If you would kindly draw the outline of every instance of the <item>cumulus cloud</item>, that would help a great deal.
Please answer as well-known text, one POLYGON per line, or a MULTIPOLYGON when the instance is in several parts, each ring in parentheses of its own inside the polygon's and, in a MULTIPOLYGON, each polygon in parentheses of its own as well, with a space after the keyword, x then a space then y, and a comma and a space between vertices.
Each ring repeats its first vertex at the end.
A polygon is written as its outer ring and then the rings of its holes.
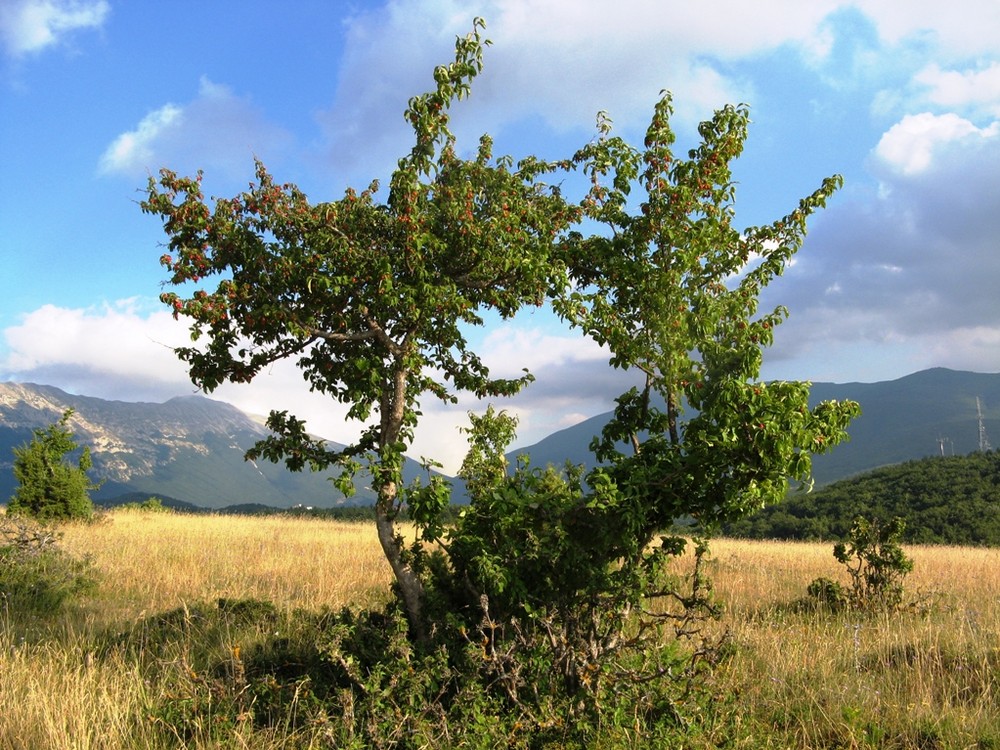
POLYGON ((218 171, 227 176, 245 175, 252 156, 267 158, 284 152, 291 143, 291 136, 282 128, 268 122, 251 100, 238 96, 228 87, 203 77, 200 82, 198 97, 183 105, 169 103, 143 117, 134 129, 122 133, 113 140, 99 160, 98 170, 102 174, 118 174, 133 178, 156 172, 163 165, 169 165, 176 170, 189 172, 199 168, 218 171))
POLYGON ((4 379, 47 383, 87 395, 124 400, 155 400, 171 397, 190 390, 183 370, 170 348, 183 345, 188 338, 185 329, 166 312, 148 312, 138 300, 131 299, 89 308, 66 308, 48 304, 24 315, 19 323, 3 331, 7 352, 0 364, 0 374, 4 379))
MULTIPOLYGON (((7 354, 0 361, 0 379, 50 384, 74 393, 114 400, 160 402, 176 396, 196 393, 183 366, 171 349, 191 344, 186 324, 149 301, 130 299, 88 308, 67 308, 48 304, 23 316, 19 323, 2 332, 7 354)), ((613 408, 612 398, 631 385, 628 378, 608 367, 604 352, 579 336, 546 333, 536 328, 506 326, 488 335, 479 351, 496 376, 516 376, 524 366, 532 370, 538 380, 515 399, 499 399, 495 405, 520 416, 519 445, 529 445, 554 431, 613 408)), ((249 384, 223 384, 209 396, 232 404, 249 414, 265 416, 272 410, 286 410, 305 420, 311 433, 344 444, 356 439, 363 426, 346 420, 346 407, 321 394, 311 392, 293 361, 282 361, 264 370, 249 384)), ((468 425, 467 411, 482 411, 486 405, 465 394, 457 405, 445 405, 429 397, 420 405, 423 413, 410 454, 416 458, 423 456, 443 462, 448 472, 457 471, 467 447, 459 427, 468 425)))
POLYGON ((952 145, 970 139, 995 140, 1000 131, 1000 123, 994 123, 989 127, 981 129, 968 120, 953 113, 938 115, 924 113, 906 116, 883 135, 875 149, 875 157, 891 170, 907 175, 913 175, 928 170, 937 155, 949 149, 952 145))
POLYGON ((473 97, 456 110, 454 125, 461 138, 474 138, 487 130, 501 142, 505 128, 542 127, 558 133, 573 131, 589 132, 597 112, 606 109, 622 132, 644 128, 661 89, 674 92, 679 126, 690 127, 723 104, 753 99, 753 84, 728 72, 726 62, 788 44, 816 57, 830 44, 819 22, 839 4, 833 0, 805 3, 786 0, 769 3, 766 9, 737 0, 716 3, 711 14, 694 5, 675 4, 667 12, 658 0, 622 0, 611 13, 601 0, 575 2, 478 0, 474 2, 400 0, 350 19, 336 100, 320 119, 329 142, 328 156, 340 170, 352 173, 364 166, 378 174, 393 168, 393 161, 409 144, 408 128, 401 116, 408 97, 431 86, 430 70, 452 58, 454 37, 469 32, 474 15, 488 19, 486 35, 496 43, 487 51, 484 72, 475 83, 473 97), (370 146, 362 155, 355 149, 359 133, 370 146), (382 164, 373 164, 373 154, 386 154, 382 164))
MULTIPOLYGON (((621 0, 612 14, 601 0, 579 0, 575 2, 479 0, 463 3, 452 0, 400 0, 356 14, 346 20, 346 42, 335 101, 318 117, 325 136, 324 159, 353 183, 387 175, 413 140, 402 115, 408 97, 431 86, 430 70, 452 58, 454 36, 468 33, 475 15, 488 19, 486 36, 494 40, 470 100, 455 109, 453 127, 468 148, 482 132, 490 132, 504 151, 505 133, 516 134, 519 150, 537 151, 548 146, 539 134, 572 132, 587 138, 598 110, 608 111, 620 133, 634 137, 645 125, 661 89, 674 92, 676 128, 688 131, 722 104, 756 100, 755 84, 729 63, 780 50, 794 50, 830 85, 839 85, 845 69, 860 79, 888 61, 904 66, 910 51, 922 46, 940 51, 944 59, 968 59, 971 50, 997 51, 1000 43, 988 20, 999 15, 994 0, 958 0, 958 8, 922 3, 921 11, 886 0, 820 0, 806 3, 782 0, 765 5, 729 0, 714 5, 712 14, 694 4, 673 4, 668 10, 658 0, 621 0), (965 44, 971 25, 972 48, 965 44), (846 68, 842 56, 854 58, 846 68)), ((979 90, 994 79, 991 69, 967 76, 966 88, 979 90)), ((928 70, 918 88, 933 86, 939 97, 955 84, 931 80, 928 70)), ((883 92, 883 104, 898 103, 900 94, 883 92)))
POLYGON ((1000 234, 1000 193, 996 188, 996 175, 1000 173, 1000 124, 978 127, 956 115, 924 114, 905 117, 884 135, 874 153, 871 167, 880 184, 879 189, 836 203, 818 219, 795 268, 778 284, 773 297, 791 308, 792 318, 783 328, 774 357, 792 358, 823 348, 834 349, 865 344, 884 355, 887 347, 905 350, 907 370, 933 366, 965 366, 979 371, 1000 369, 1000 352, 994 344, 1000 332, 1000 307, 996 302, 996 290, 1000 285, 1000 252, 995 241, 1000 234))
POLYGON ((94 29, 102 26, 110 11, 110 4, 105 0, 86 1, 68 0, 6 0, 0 7, 0 38, 8 55, 15 58, 38 52, 60 43, 71 33, 79 29, 94 29))

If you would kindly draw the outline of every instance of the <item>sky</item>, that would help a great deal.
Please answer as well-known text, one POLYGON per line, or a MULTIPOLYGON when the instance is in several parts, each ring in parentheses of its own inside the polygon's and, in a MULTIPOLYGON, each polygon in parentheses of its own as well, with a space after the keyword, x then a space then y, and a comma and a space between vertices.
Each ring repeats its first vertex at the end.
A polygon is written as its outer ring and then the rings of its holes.
MULTIPOLYGON (((432 68, 453 58, 454 40, 482 16, 491 43, 473 93, 452 112, 460 147, 472 152, 482 132, 495 137, 495 153, 566 158, 594 137, 596 112, 607 111, 618 133, 639 146, 660 90, 672 91, 679 152, 697 144, 697 124, 726 103, 748 103, 753 122, 744 154, 735 165, 737 225, 768 223, 788 213, 828 175, 842 173, 846 185, 811 223, 808 239, 785 274, 766 291, 762 308, 783 304, 791 312, 765 356, 764 378, 846 383, 890 380, 930 367, 1000 372, 1000 4, 995 0, 760 0, 719 0, 709 6, 694 0, 432 0, 363 1, 179 0, 169 3, 104 0, 0 0, 0 381, 43 383, 75 393, 125 401, 160 401, 197 392, 170 348, 187 343, 187 330, 157 301, 166 274, 158 263, 166 237, 158 220, 138 209, 146 180, 164 166, 187 175, 203 169, 206 195, 231 196, 247 188, 256 156, 280 182, 295 182, 316 203, 387 178, 412 141, 402 115, 409 97, 432 88, 432 68)), ((520 417, 518 446, 612 408, 614 396, 630 385, 629 376, 609 369, 605 353, 542 311, 468 332, 495 375, 531 370, 537 381, 518 398, 496 404, 520 417)), ((287 408, 319 436, 348 443, 359 427, 344 421, 344 407, 309 392, 293 364, 277 364, 249 385, 223 385, 210 395, 256 415, 287 408)), ((458 426, 483 405, 466 399, 453 409, 427 402, 410 456, 434 458, 455 471, 465 448, 458 426)))

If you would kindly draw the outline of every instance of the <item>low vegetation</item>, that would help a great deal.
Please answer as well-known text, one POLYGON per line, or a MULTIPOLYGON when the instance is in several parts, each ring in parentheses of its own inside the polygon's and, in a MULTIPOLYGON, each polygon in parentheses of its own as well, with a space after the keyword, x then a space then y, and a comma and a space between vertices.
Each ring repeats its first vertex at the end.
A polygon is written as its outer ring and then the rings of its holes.
POLYGON ((817 602, 837 610, 848 607, 867 612, 892 610, 902 605, 904 592, 903 581, 913 568, 913 561, 907 557, 899 542, 905 527, 904 521, 897 517, 886 523, 857 517, 846 540, 834 545, 833 557, 844 566, 849 579, 849 587, 824 577, 816 579, 809 585, 808 592, 817 602))
MULTIPOLYGON (((0 748, 145 748, 496 747, 578 747, 579 727, 566 727, 567 714, 552 714, 547 724, 525 725, 517 714, 502 715, 467 683, 447 706, 465 721, 444 725, 430 704, 413 696, 438 696, 459 685, 444 672, 404 668, 417 659, 405 635, 405 618, 389 598, 390 577, 373 526, 299 517, 240 518, 128 510, 116 510, 97 522, 66 525, 55 543, 65 558, 85 562, 91 582, 44 612, 22 613, 7 602, 0 614, 0 702, 5 707, 0 748)), ((907 547, 914 564, 899 608, 892 610, 826 609, 808 605, 807 584, 821 576, 847 587, 851 581, 826 544, 717 540, 701 565, 723 610, 720 619, 705 621, 705 636, 726 636, 716 667, 686 697, 655 683, 642 686, 650 710, 663 713, 654 731, 637 732, 640 717, 617 714, 610 695, 603 723, 590 728, 588 747, 876 748, 995 747, 1000 740, 1000 551, 981 548, 907 547), (669 715, 678 700, 684 700, 682 719, 669 715), (675 704, 654 702, 666 694, 675 704)), ((671 561, 671 574, 687 577, 694 563, 691 553, 671 561)), ((466 643, 469 652, 485 659, 488 644, 466 643)))

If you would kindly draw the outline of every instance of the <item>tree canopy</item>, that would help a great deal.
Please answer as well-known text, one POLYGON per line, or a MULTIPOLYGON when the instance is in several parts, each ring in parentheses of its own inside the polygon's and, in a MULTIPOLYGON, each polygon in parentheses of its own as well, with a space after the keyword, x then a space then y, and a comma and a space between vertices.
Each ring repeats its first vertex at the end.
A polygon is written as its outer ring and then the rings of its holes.
POLYGON ((885 467, 833 483, 810 494, 790 493, 783 501, 724 526, 723 533, 739 537, 807 540, 832 540, 845 538, 850 533, 852 518, 863 515, 885 523, 898 516, 906 524, 901 539, 907 543, 1000 546, 1000 451, 972 453, 966 456, 935 456, 885 467))

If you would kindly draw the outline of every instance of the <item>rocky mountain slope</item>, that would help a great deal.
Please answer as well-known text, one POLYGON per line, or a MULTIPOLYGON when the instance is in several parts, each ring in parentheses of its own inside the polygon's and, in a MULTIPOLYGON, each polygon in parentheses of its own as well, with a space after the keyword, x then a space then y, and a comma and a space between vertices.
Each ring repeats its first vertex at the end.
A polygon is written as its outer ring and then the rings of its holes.
MULTIPOLYGON (((99 501, 135 493, 147 493, 179 499, 207 508, 253 503, 286 508, 298 504, 326 507, 347 502, 326 479, 330 474, 293 473, 273 464, 245 462, 244 451, 268 433, 264 427, 231 405, 197 396, 175 398, 162 404, 113 401, 69 394, 48 385, 0 383, 0 502, 7 500, 16 485, 12 474, 13 448, 31 440, 33 430, 54 423, 68 407, 76 410, 70 424, 78 443, 91 448, 94 464, 93 476, 106 482, 92 497, 99 501)), ((351 503, 369 504, 373 497, 362 477, 351 503)))

